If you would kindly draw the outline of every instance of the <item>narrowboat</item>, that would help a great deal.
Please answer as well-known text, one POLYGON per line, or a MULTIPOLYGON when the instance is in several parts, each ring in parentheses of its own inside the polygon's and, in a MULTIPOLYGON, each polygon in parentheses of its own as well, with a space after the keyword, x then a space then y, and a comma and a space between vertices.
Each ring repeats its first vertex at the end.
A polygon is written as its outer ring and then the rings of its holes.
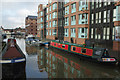
POLYGON ((3 50, 2 48, 2 54, 0 55, 2 59, 0 59, 0 63, 4 64, 7 63, 14 63, 25 62, 26 60, 26 58, 24 54, 17 44, 16 41, 16 39, 12 38, 8 39, 8 40, 4 48, 3 50))
POLYGON ((66 51, 74 54, 80 55, 80 56, 91 60, 97 62, 103 63, 107 63, 108 65, 108 63, 112 64, 116 64, 117 61, 116 58, 112 57, 110 57, 107 49, 105 48, 92 47, 84 45, 82 45, 71 43, 64 41, 56 40, 52 40, 50 43, 50 45, 51 47, 66 51))

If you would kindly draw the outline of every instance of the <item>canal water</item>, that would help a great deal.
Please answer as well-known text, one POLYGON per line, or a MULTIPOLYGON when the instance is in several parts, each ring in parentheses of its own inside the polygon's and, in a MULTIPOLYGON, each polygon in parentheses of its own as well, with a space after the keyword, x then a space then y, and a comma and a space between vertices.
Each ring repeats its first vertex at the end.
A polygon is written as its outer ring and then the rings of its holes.
MULTIPOLYGON (((120 68, 116 66, 109 66, 111 65, 106 66, 96 63, 90 62, 86 60, 81 59, 78 55, 71 54, 67 52, 66 52, 51 48, 47 49, 46 47, 37 47, 26 44, 24 39, 17 39, 17 42, 19 46, 22 50, 26 56, 27 59, 26 64, 26 68, 23 70, 25 71, 23 75, 23 73, 20 73, 23 77, 28 78, 113 78, 120 79, 120 68)), ((10 72, 9 70, 8 72, 10 72)))

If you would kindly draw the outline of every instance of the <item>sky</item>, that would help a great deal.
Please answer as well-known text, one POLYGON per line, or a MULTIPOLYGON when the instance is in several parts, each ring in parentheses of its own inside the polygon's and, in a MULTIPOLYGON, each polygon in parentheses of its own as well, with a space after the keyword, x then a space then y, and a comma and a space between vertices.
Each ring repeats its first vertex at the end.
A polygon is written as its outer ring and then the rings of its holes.
MULTIPOLYGON (((3 28, 12 29, 19 27, 25 28, 25 18, 29 15, 33 15, 37 16, 38 6, 40 4, 47 4, 48 0, 0 0, 0 26, 3 26, 3 28)), ((59 0, 61 1, 63 0, 59 0)), ((65 0, 67 1, 69 0, 65 0)))
POLYGON ((25 19, 28 15, 32 15, 37 16, 38 9, 38 5, 41 4, 47 4, 47 0, 38 0, 40 1, 34 0, 0 0, 0 26, 3 26, 3 28, 8 29, 13 29, 19 27, 25 28, 25 19))

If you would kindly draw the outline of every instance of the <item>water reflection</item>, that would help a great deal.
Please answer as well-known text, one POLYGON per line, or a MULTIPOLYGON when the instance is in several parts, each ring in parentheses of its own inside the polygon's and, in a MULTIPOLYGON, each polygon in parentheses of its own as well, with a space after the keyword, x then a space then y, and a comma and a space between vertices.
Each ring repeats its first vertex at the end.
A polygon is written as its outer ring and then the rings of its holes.
POLYGON ((26 63, 24 62, 19 63, 7 64, 2 64, 2 79, 9 78, 15 79, 20 78, 22 79, 20 80, 26 79, 26 73, 25 69, 26 63))
POLYGON ((25 68, 23 69, 17 68, 21 65, 16 65, 16 68, 9 69, 8 64, 7 66, 3 65, 3 71, 4 77, 10 75, 11 77, 15 77, 16 78, 21 76, 22 79, 22 77, 25 78, 120 78, 120 69, 118 67, 104 66, 98 64, 90 63, 87 61, 80 59, 81 58, 76 55, 73 55, 66 52, 61 51, 56 49, 48 49, 48 50, 43 47, 38 47, 32 46, 25 44, 25 40, 23 39, 17 39, 19 47, 20 47, 25 54, 27 59, 26 62, 26 70, 25 68), (13 75, 15 76, 11 76, 11 75, 15 74, 13 75), (19 70, 21 71, 18 71, 19 70))
POLYGON ((120 74, 119 69, 115 68, 117 67, 104 66, 96 64, 90 63, 86 61, 82 60, 82 61, 77 57, 67 53, 54 49, 51 49, 47 50, 43 48, 44 49, 38 50, 38 63, 39 69, 43 69, 44 71, 44 68, 47 73, 48 73, 48 77, 51 78, 120 78, 120 74))

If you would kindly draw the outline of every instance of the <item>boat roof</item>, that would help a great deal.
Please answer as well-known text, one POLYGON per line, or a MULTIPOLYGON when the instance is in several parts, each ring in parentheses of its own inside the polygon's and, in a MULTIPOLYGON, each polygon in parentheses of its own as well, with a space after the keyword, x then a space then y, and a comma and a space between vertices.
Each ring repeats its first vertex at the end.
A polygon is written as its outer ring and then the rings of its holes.
MULTIPOLYGON (((84 45, 72 43, 65 41, 56 40, 52 40, 52 41, 61 43, 73 46, 81 47, 85 47, 84 46, 84 45)), ((85 48, 93 49, 93 48, 93 47, 90 46, 86 46, 85 48)), ((94 50, 95 49, 99 49, 97 48, 102 49, 106 49, 104 48, 94 47, 94 50)))

